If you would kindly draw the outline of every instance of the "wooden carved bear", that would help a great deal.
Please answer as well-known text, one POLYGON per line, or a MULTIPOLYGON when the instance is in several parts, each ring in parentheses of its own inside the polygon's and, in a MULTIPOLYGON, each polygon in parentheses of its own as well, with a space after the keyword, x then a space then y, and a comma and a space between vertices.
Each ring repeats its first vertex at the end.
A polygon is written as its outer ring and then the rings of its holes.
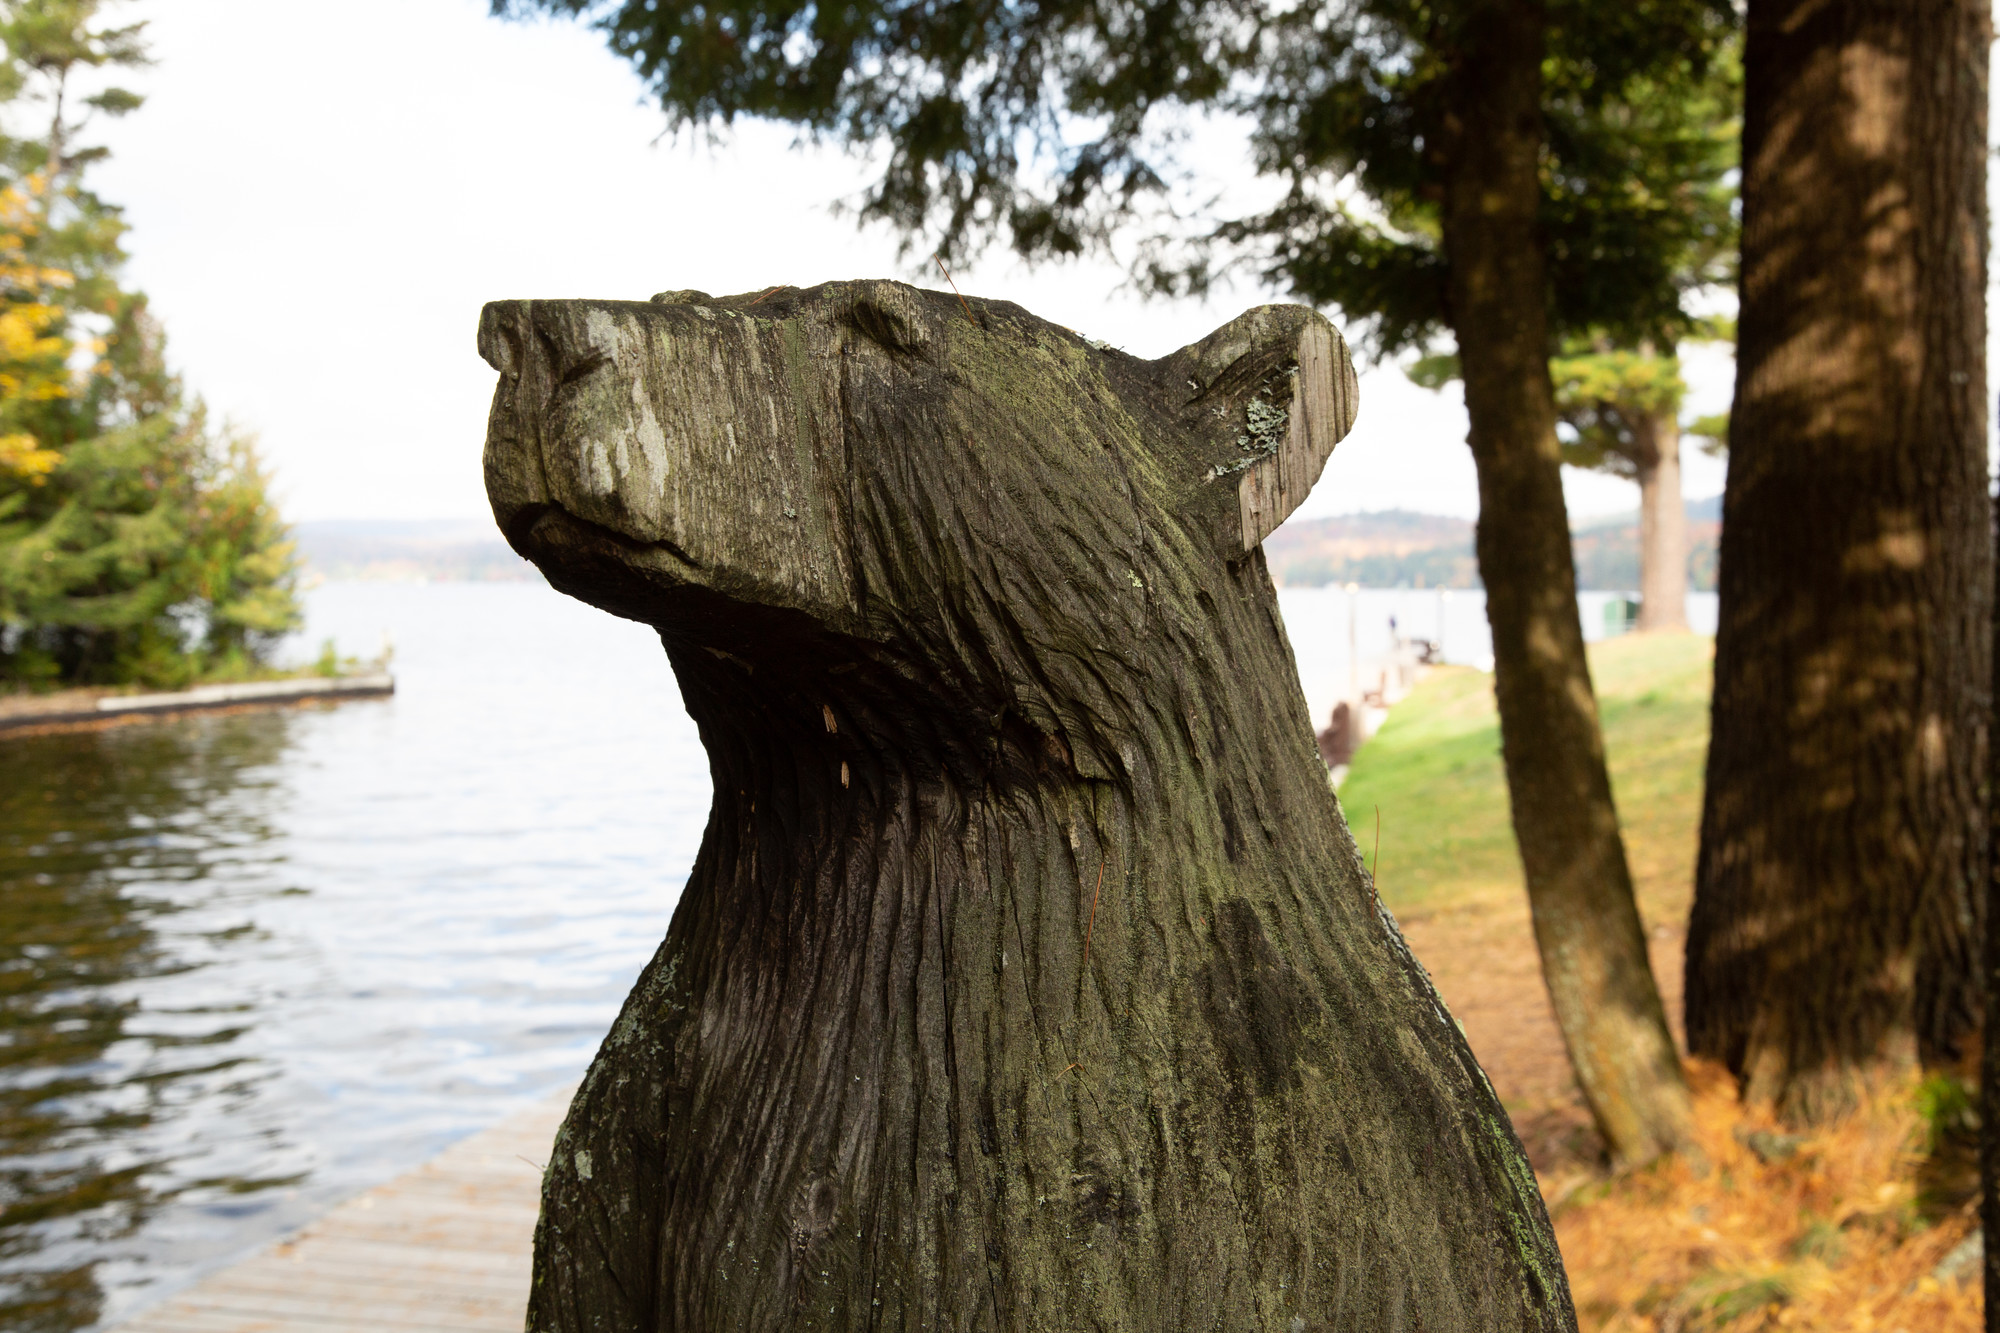
POLYGON ((531 1330, 1269 1330, 1559 1330, 1575 1326, 1558 1252, 1526 1158, 1468 1048, 1375 896, 1320 763, 1259 541, 1302 499, 1355 414, 1357 388, 1341 335, 1304 307, 1262 306, 1157 362, 1112 351, 1010 306, 877 281, 727 298, 494 303, 482 313, 480 351, 500 373, 484 460, 494 512, 509 541, 562 591, 658 629, 710 758, 715 799, 704 841, 669 930, 578 1091, 547 1168, 529 1315, 531 1330))

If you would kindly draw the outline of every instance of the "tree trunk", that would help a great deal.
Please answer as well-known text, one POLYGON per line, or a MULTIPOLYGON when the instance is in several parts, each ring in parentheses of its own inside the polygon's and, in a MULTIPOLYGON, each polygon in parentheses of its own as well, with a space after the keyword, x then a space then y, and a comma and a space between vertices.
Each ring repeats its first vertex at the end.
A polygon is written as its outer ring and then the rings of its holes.
POLYGON ((1460 43, 1468 56, 1456 79, 1443 237, 1481 502, 1476 545, 1492 631, 1505 772, 1544 974, 1576 1075, 1614 1161, 1638 1165, 1688 1144, 1692 1119, 1686 1087, 1650 966, 1609 782, 1581 632, 1549 374, 1544 256, 1538 228, 1543 14, 1536 3, 1488 6, 1460 43))
POLYGON ((1752 0, 1747 14, 1741 334, 1721 549, 1721 610, 1702 838, 1687 957, 1687 1027, 1692 1050, 1723 1061, 1744 1080, 1745 1095, 1804 1123, 1842 1112, 1862 1077, 1953 1057, 1980 1019, 1978 966, 1985 838, 1981 789, 1992 645, 1985 390, 1985 89, 1991 14, 1984 0, 1752 0))
POLYGON ((1573 1329, 1575 1319, 1538 1189, 1501 1108, 1367 880, 1320 763, 1258 541, 1302 497, 1353 414, 1353 374, 1332 327, 1302 307, 1263 307, 1159 363, 1105 351, 1008 305, 862 282, 718 300, 676 292, 645 302, 511 302, 487 308, 480 347, 501 373, 488 441, 487 483, 502 530, 562 590, 659 628, 715 780, 710 825, 668 933, 594 1062, 556 1143, 546 1177, 528 1325, 533 1330, 1573 1329))
MULTIPOLYGON (((2000 918, 2000 744, 1993 735, 1993 706, 2000 703, 2000 586, 1996 586, 1996 599, 1991 611, 1991 666, 1993 678, 1989 699, 1988 738, 1986 761, 1987 830, 1987 879, 1985 887, 1985 929, 1981 964, 1985 993, 1981 1070, 1979 1143, 1981 1184, 1980 1215, 1983 1238, 1983 1304, 1985 1333, 2000 1333, 2000 1048, 1995 1036, 2000 1036, 2000 931, 1989 927, 2000 918)), ((1996 585, 2000 585, 2000 523, 1995 524, 1996 585)))
POLYGON ((1679 423, 1672 409, 1642 415, 1638 420, 1635 464, 1640 491, 1639 552, 1641 601, 1637 629, 1641 632, 1664 630, 1686 630, 1687 565, 1686 526, 1681 480, 1679 423))

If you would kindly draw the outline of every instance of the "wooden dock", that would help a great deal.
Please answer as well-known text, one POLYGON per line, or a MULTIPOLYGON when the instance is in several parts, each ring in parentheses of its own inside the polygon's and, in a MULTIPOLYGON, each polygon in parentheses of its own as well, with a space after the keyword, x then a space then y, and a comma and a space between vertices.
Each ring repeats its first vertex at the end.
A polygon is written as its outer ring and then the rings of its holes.
POLYGON ((541 1171, 571 1094, 566 1092, 452 1146, 428 1164, 345 1202, 293 1235, 115 1326, 118 1333, 484 1333, 490 1330, 516 1333, 523 1327, 541 1171))
POLYGON ((93 730, 113 725, 197 712, 232 711, 354 699, 384 698, 395 694, 395 679, 384 671, 335 677, 307 676, 276 680, 215 684, 172 693, 134 694, 105 689, 70 689, 47 695, 15 694, 0 696, 0 732, 30 735, 58 731, 93 730))

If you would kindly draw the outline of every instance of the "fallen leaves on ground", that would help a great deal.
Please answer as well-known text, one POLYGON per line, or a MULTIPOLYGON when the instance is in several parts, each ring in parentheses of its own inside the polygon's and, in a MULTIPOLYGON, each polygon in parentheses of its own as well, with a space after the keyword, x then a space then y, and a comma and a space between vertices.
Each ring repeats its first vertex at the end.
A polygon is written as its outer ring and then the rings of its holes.
POLYGON ((1950 1080, 1903 1084, 1866 1093, 1854 1115, 1820 1130, 1791 1130, 1740 1104, 1726 1072, 1699 1063, 1690 1069, 1696 1092, 1697 1136, 1706 1162, 1675 1161, 1612 1179, 1579 1164, 1546 1172, 1542 1178, 1585 1333, 1678 1333, 1799 1329, 1892 1333, 1975 1333, 1983 1327, 1979 1265, 1958 1252, 1956 1265, 1945 1262, 1976 1229, 1976 1207, 1961 1169, 1939 1170, 1965 1141, 1968 1104, 1950 1080))

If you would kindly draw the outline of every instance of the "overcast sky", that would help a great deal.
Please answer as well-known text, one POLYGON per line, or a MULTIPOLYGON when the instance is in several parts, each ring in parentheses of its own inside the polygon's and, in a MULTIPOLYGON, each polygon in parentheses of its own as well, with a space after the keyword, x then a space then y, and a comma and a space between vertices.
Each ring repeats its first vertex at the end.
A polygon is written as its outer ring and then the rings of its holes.
MULTIPOLYGON (((336 7, 261 0, 134 0, 113 9, 148 20, 157 66, 125 80, 150 99, 140 112, 87 134, 115 152, 93 177, 102 195, 128 209, 132 280, 151 294, 175 364, 218 413, 259 435, 292 519, 469 517, 487 513, 477 464, 494 376, 473 350, 481 303, 509 297, 645 297, 662 288, 698 288, 717 294, 864 276, 912 277, 893 237, 830 215, 828 205, 859 190, 866 168, 836 150, 795 149, 785 128, 746 125, 719 148, 661 139, 662 118, 594 33, 571 24, 495 22, 481 0, 352 0, 336 7)), ((1311 516, 1397 507, 1473 516, 1478 503, 1459 396, 1415 389, 1392 367, 1363 367, 1360 420, 1300 513, 1311 516)), ((1008 300, 1145 357, 1166 354, 1274 293, 1246 289, 1207 304, 1148 302, 1118 292, 1123 274, 1105 263, 1027 270, 995 257, 956 277, 969 293, 1008 300)), ((1606 476, 1570 473, 1570 506, 1579 517, 1634 508, 1636 489, 1606 476)), ((1691 414, 1724 409, 1731 375, 1726 354, 1693 358, 1691 414)), ((1722 465, 1687 449, 1687 495, 1718 493, 1722 465)), ((1217 183, 1241 196, 1258 188, 1247 179, 1217 183)))

